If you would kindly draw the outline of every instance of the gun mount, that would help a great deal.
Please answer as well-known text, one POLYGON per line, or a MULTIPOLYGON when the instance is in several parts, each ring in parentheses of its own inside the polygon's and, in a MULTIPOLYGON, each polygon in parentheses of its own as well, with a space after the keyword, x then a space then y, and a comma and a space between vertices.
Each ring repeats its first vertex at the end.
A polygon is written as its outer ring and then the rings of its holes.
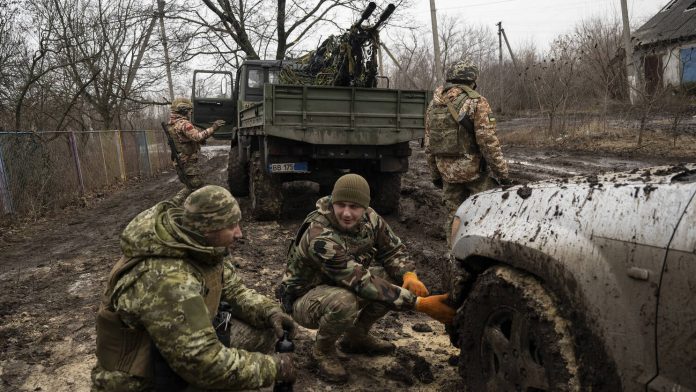
POLYGON ((377 87, 378 48, 380 44, 379 37, 379 30, 389 18, 397 7, 393 4, 389 4, 380 15, 377 21, 372 26, 363 26, 364 22, 369 19, 377 7, 374 2, 370 2, 358 21, 351 26, 346 32, 339 36, 330 36, 315 50, 302 57, 297 61, 284 66, 280 76, 282 82, 288 84, 311 85, 326 85, 356 87, 377 87))

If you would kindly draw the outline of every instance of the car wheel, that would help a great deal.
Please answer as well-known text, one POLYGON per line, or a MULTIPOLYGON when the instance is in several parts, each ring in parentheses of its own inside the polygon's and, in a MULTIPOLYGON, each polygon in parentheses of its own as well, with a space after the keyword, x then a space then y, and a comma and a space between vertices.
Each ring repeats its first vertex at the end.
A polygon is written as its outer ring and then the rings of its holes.
POLYGON ((533 277, 510 268, 499 266, 488 270, 480 276, 459 311, 456 322, 459 333, 460 352, 459 371, 469 389, 475 391, 580 391, 578 363, 568 322, 560 315, 553 298, 533 277))
POLYGON ((249 165, 250 179, 250 193, 252 213, 255 219, 262 221, 278 219, 282 208, 282 182, 269 173, 263 166, 262 159, 259 152, 255 152, 249 165))
POLYGON ((230 148, 228 162, 228 187, 233 196, 237 197, 249 195, 249 176, 247 170, 246 164, 241 162, 239 158, 239 148, 235 143, 230 148))
POLYGON ((372 188, 371 192, 372 194, 371 206, 381 215, 388 215, 394 212, 398 209, 401 190, 401 173, 380 173, 380 174, 370 177, 372 181, 370 181, 372 188))

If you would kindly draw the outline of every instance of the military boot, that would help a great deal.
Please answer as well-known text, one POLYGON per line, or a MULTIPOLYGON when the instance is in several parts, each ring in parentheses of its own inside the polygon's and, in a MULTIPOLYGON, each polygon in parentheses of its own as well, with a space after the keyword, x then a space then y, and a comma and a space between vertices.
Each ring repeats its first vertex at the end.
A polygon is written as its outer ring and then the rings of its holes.
POLYGON ((339 343, 342 352, 352 354, 363 354, 372 356, 385 355, 393 353, 395 349, 395 345, 366 333, 362 334, 356 333, 346 333, 339 343))
POLYGON ((373 324, 387 313, 388 309, 381 304, 371 303, 362 309, 355 323, 344 335, 339 344, 341 351, 351 354, 382 355, 386 355, 392 353, 395 348, 394 344, 374 337, 369 334, 369 330, 373 324))
POLYGON ((344 383, 348 381, 348 374, 342 363, 342 361, 337 354, 334 340, 322 340, 324 339, 315 341, 312 354, 317 363, 320 377, 328 382, 335 383, 344 383))

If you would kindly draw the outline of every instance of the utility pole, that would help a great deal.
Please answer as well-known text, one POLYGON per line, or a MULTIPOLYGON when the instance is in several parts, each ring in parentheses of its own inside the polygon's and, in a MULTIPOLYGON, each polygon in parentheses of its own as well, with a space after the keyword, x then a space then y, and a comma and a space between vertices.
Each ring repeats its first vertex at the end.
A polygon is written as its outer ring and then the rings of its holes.
POLYGON ((406 76, 407 80, 411 83, 414 88, 417 89, 419 88, 417 84, 407 72, 401 66, 397 60, 388 48, 382 43, 380 43, 380 46, 388 56, 394 63, 401 73, 406 76))
POLYGON ((170 97, 170 101, 174 101, 174 94, 172 77, 171 70, 171 66, 168 49, 168 43, 165 31, 164 18, 164 0, 158 0, 159 22, 163 48, 164 49, 165 65, 168 83, 169 93, 170 97))
POLYGON ((499 48, 499 87, 498 108, 498 112, 502 114, 503 108, 503 104, 502 106, 503 98, 503 62, 502 39, 502 23, 500 20, 496 25, 498 26, 499 48))
POLYGON ((517 62, 515 57, 513 53, 507 37, 504 28, 502 28, 502 22, 499 22, 500 31, 506 44, 509 53, 513 62, 514 67, 517 68, 517 62))
POLYGON ((631 42, 631 35, 629 21, 628 17, 627 0, 621 0, 622 15, 623 23, 623 37, 625 52, 625 62, 628 86, 627 86, 630 102, 632 104, 634 104, 636 93, 636 74, 633 59, 633 50, 631 42))
POLYGON ((435 0, 430 0, 431 18, 432 31, 433 37, 434 52, 435 62, 436 82, 437 86, 442 85, 442 75, 443 77, 442 68, 439 41, 435 3, 435 0))

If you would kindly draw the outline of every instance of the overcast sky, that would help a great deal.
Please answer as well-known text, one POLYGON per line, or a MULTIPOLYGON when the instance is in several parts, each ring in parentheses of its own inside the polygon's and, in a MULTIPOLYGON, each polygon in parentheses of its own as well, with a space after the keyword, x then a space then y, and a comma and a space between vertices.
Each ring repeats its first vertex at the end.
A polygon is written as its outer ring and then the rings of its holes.
MULTIPOLYGON (((502 25, 514 50, 526 42, 534 42, 539 50, 547 49, 550 42, 559 35, 571 31, 577 22, 597 16, 608 19, 621 17, 620 0, 434 0, 438 14, 444 14, 459 18, 464 24, 481 24, 489 26, 492 30, 497 31, 496 23, 502 20, 502 25)), ((638 27, 663 7, 670 0, 628 0, 629 16, 633 29, 638 27)), ((429 0, 415 0, 413 8, 410 12, 415 19, 430 27, 430 13, 429 0)))

